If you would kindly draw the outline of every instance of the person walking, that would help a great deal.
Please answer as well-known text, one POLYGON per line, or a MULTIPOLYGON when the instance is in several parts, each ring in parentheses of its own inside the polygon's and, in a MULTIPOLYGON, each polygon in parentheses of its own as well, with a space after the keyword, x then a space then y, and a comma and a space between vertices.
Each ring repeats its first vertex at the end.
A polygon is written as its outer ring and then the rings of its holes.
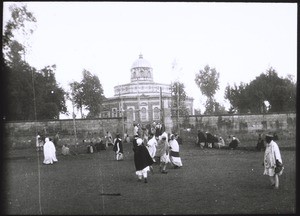
POLYGON ((136 174, 138 177, 138 181, 141 181, 143 177, 146 184, 148 182, 147 177, 147 172, 150 171, 150 166, 154 163, 145 145, 143 145, 143 140, 140 138, 138 138, 136 142, 137 144, 136 148, 132 149, 134 150, 134 161, 136 170, 136 174))
POLYGON ((264 160, 263 164, 264 166, 264 175, 268 175, 271 183, 271 185, 274 189, 278 189, 279 187, 279 176, 282 174, 283 170, 282 160, 280 151, 278 146, 276 142, 273 141, 273 135, 268 134, 265 136, 266 146, 266 147, 264 155, 264 160))
POLYGON ((175 135, 173 134, 171 134, 169 143, 170 147, 170 160, 173 165, 175 169, 178 168, 182 167, 182 163, 179 153, 179 145, 176 139, 175 140, 175 135))
POLYGON ((43 147, 44 143, 41 136, 40 135, 39 131, 36 137, 36 151, 43 151, 43 147))
POLYGON ((114 142, 113 151, 115 152, 116 156, 116 160, 119 161, 119 160, 123 160, 123 150, 122 139, 120 138, 120 134, 117 134, 115 139, 114 142))
POLYGON ((168 137, 167 133, 165 132, 160 136, 159 137, 158 144, 156 150, 156 156, 154 157, 157 157, 159 161, 159 164, 161 173, 166 174, 168 173, 166 169, 167 169, 167 164, 170 163, 169 152, 169 145, 167 137, 168 137))
MULTIPOLYGON (((149 141, 148 141, 146 146, 153 161, 154 163, 155 161, 155 159, 154 159, 156 152, 157 141, 154 135, 155 134, 150 134, 150 138, 151 137, 149 141)), ((152 165, 150 166, 150 170, 153 174, 154 173, 152 165)))
POLYGON ((106 137, 106 147, 107 149, 109 145, 113 145, 112 136, 110 132, 108 130, 106 133, 105 139, 106 137))
POLYGON ((53 163, 58 161, 56 157, 56 149, 54 143, 47 137, 46 139, 45 137, 45 142, 43 150, 44 150, 44 159, 43 163, 46 164, 53 164, 53 163))

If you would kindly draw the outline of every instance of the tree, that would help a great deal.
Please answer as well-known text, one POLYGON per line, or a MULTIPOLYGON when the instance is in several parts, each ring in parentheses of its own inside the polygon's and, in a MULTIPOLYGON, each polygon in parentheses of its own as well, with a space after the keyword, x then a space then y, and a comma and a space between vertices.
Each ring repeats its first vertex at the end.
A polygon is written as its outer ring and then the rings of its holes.
MULTIPOLYGON (((23 5, 19 7, 14 4, 12 5, 11 5, 9 9, 11 13, 11 19, 7 21, 7 22, 4 28, 2 40, 3 44, 3 53, 6 57, 5 53, 7 53, 11 46, 11 43, 16 40, 14 39, 16 34, 21 31, 21 34, 25 37, 33 33, 33 28, 29 27, 31 23, 32 24, 36 23, 36 19, 34 15, 29 11, 27 9, 26 5, 23 5)), ((25 48, 23 45, 22 49, 25 53, 25 48)))
POLYGON ((249 112, 254 113, 277 112, 286 112, 290 111, 294 112, 296 109, 296 83, 293 83, 293 80, 290 75, 286 78, 280 78, 275 70, 271 66, 265 73, 261 73, 256 79, 245 85, 241 83, 238 88, 234 83, 234 87, 227 86, 225 92, 225 98, 228 99, 234 109, 236 109, 241 113, 249 112), (266 104, 269 104, 268 110, 266 104))
POLYGON ((83 103, 87 108, 89 111, 87 118, 88 116, 90 118, 99 117, 101 111, 101 107, 103 99, 103 89, 99 79, 96 75, 91 74, 88 70, 83 70, 82 90, 83 92, 83 103))
POLYGON ((76 107, 76 108, 80 110, 81 116, 82 118, 83 116, 83 92, 81 83, 75 81, 71 83, 70 82, 71 91, 70 96, 71 94, 70 100, 71 98, 72 102, 76 107))
POLYGON ((84 108, 88 110, 89 112, 87 116, 87 118, 92 118, 99 117, 101 111, 101 107, 104 96, 103 95, 103 89, 99 79, 96 75, 94 75, 90 72, 84 69, 82 73, 83 74, 83 78, 81 82, 80 83, 76 82, 70 83, 71 91, 71 95, 73 99, 73 101, 76 107, 81 110, 81 116, 82 114, 82 109, 84 108))
POLYGON ((60 87, 57 83, 55 76, 56 64, 51 66, 47 66, 42 69, 37 73, 35 75, 35 85, 36 97, 37 105, 36 103, 37 111, 37 119, 59 119, 59 113, 67 113, 67 107, 66 109, 65 99, 66 93, 63 88, 60 87))
MULTIPOLYGON (((36 20, 32 13, 28 12, 26 6, 18 7, 14 5, 10 9, 12 13, 12 19, 8 21, 3 32, 3 41, 4 49, 2 59, 4 64, 3 69, 4 79, 4 91, 5 98, 2 97, 6 106, 3 112, 4 118, 8 120, 33 120, 37 118, 40 119, 59 119, 59 112, 66 112, 66 109, 64 97, 65 93, 63 89, 58 86, 55 79, 55 65, 46 67, 40 71, 37 70, 29 65, 22 56, 27 51, 24 45, 15 40, 15 33, 22 29, 23 34, 28 35, 25 23, 32 22, 36 22, 36 20)), ((31 28, 29 33, 32 33, 31 28)))
POLYGON ((204 70, 200 70, 198 74, 196 74, 195 79, 195 81, 197 85, 200 89, 203 95, 204 95, 208 98, 207 99, 205 107, 206 109, 204 113, 207 114, 213 114, 215 111, 216 102, 214 98, 214 96, 216 92, 219 88, 219 73, 214 68, 210 68, 207 64, 204 68, 204 70))
POLYGON ((172 103, 172 111, 171 111, 173 116, 184 115, 188 115, 188 113, 187 108, 185 103, 187 96, 186 91, 185 93, 185 88, 184 84, 177 81, 178 82, 174 82, 171 87, 171 91, 172 99, 171 97, 172 103))
POLYGON ((230 87, 228 84, 225 89, 225 93, 224 98, 229 100, 230 104, 231 104, 231 108, 229 109, 229 113, 235 113, 233 112, 244 113, 248 113, 249 111, 249 101, 250 99, 248 95, 246 90, 247 84, 241 83, 240 84, 238 87, 235 83, 233 87, 230 87))

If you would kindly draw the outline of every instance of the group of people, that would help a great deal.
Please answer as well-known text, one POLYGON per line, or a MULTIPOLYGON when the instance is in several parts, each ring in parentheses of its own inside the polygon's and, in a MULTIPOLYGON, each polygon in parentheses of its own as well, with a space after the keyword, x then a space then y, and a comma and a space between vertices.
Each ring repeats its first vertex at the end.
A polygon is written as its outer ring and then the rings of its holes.
POLYGON ((167 166, 169 163, 173 165, 174 169, 182 167, 182 162, 179 153, 179 145, 174 134, 168 135, 165 131, 161 135, 157 136, 157 134, 150 133, 150 138, 145 144, 144 140, 137 135, 136 134, 133 141, 134 161, 136 170, 136 174, 138 177, 138 181, 144 180, 145 183, 147 183, 147 178, 149 170, 154 174, 153 164, 155 163, 159 164, 159 168, 161 173, 166 174, 168 173, 167 166))
MULTIPOLYGON (((158 124, 154 123, 150 129, 144 128, 139 124, 134 124, 134 136, 132 142, 132 149, 134 153, 134 162, 136 170, 136 174, 138 178, 138 181, 142 181, 143 178, 145 183, 149 182, 147 181, 148 171, 154 172, 153 164, 158 164, 160 172, 164 174, 168 173, 167 169, 167 165, 170 164, 176 169, 182 167, 182 162, 179 153, 179 145, 177 141, 178 136, 171 134, 169 135, 165 132, 163 132, 163 127, 159 122, 158 124)), ((117 134, 113 142, 113 150, 115 153, 115 159, 119 161, 124 159, 123 146, 122 140, 120 134, 117 134)))
MULTIPOLYGON (((145 134, 147 133, 139 133, 135 130, 135 134, 132 142, 133 146, 132 147, 134 154, 134 162, 136 170, 135 174, 137 175, 138 181, 148 182, 148 172, 150 171, 154 174, 153 164, 158 164, 160 173, 167 174, 168 172, 167 168, 168 164, 172 165, 175 170, 183 166, 179 152, 180 148, 177 140, 178 136, 175 134, 167 134, 166 132, 145 134)), ((278 140, 278 136, 275 134, 269 134, 265 135, 265 140, 260 133, 259 135, 257 148, 260 152, 265 147, 263 166, 264 166, 264 175, 268 175, 273 188, 278 189, 279 187, 279 176, 282 175, 284 167, 283 164, 280 151, 278 145, 274 140, 278 140), (265 146, 264 140, 266 144, 265 146)), ((43 140, 43 137, 38 133, 36 137, 36 143, 37 151, 43 150, 44 156, 43 164, 52 164, 58 161, 56 155, 56 148, 59 138, 59 132, 55 135, 54 139, 47 137, 43 140)), ((119 161, 124 159, 122 139, 118 133, 112 142, 116 160, 119 161)), ((227 140, 229 143, 229 148, 236 148, 240 141, 234 136, 229 136, 227 140)), ((62 145, 62 155, 68 155, 70 151, 67 145, 62 145)), ((199 144, 204 146, 206 145, 200 142, 204 140, 198 132, 198 140, 199 144)), ((108 139, 112 139, 111 135, 108 139)), ((209 136, 206 136, 206 141, 209 136)))
POLYGON ((202 148, 220 148, 226 146, 226 142, 227 143, 229 148, 232 149, 236 149, 240 143, 239 139, 235 136, 233 135, 229 135, 225 142, 223 138, 221 137, 219 137, 208 132, 203 133, 202 131, 198 130, 197 137, 197 145, 201 147, 202 148))

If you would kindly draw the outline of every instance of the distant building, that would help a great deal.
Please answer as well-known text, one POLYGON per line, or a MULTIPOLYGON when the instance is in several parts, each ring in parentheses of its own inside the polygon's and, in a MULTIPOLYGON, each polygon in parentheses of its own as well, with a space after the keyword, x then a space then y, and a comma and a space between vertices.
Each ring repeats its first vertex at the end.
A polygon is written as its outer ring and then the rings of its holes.
MULTIPOLYGON (((134 61, 131 67, 131 83, 120 85, 114 87, 114 97, 108 98, 103 102, 103 109, 100 116, 104 118, 126 116, 126 124, 130 124, 139 123, 143 125, 151 124, 154 121, 163 123, 168 127, 170 128, 172 124, 171 119, 171 92, 170 90, 171 84, 154 83, 153 78, 153 70, 150 63, 140 54, 138 59, 134 61)), ((190 114, 193 114, 193 98, 188 97, 186 100, 186 105, 190 114)))

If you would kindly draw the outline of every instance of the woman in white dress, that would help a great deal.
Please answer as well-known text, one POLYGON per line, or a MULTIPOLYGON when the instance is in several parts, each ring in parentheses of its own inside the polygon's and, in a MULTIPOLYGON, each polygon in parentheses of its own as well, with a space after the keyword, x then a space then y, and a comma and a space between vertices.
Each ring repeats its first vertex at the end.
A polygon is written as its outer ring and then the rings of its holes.
POLYGON ((46 139, 45 137, 45 143, 43 148, 44 152, 44 159, 43 163, 46 164, 53 164, 53 162, 57 162, 58 161, 56 157, 56 149, 53 142, 47 137, 46 139))

